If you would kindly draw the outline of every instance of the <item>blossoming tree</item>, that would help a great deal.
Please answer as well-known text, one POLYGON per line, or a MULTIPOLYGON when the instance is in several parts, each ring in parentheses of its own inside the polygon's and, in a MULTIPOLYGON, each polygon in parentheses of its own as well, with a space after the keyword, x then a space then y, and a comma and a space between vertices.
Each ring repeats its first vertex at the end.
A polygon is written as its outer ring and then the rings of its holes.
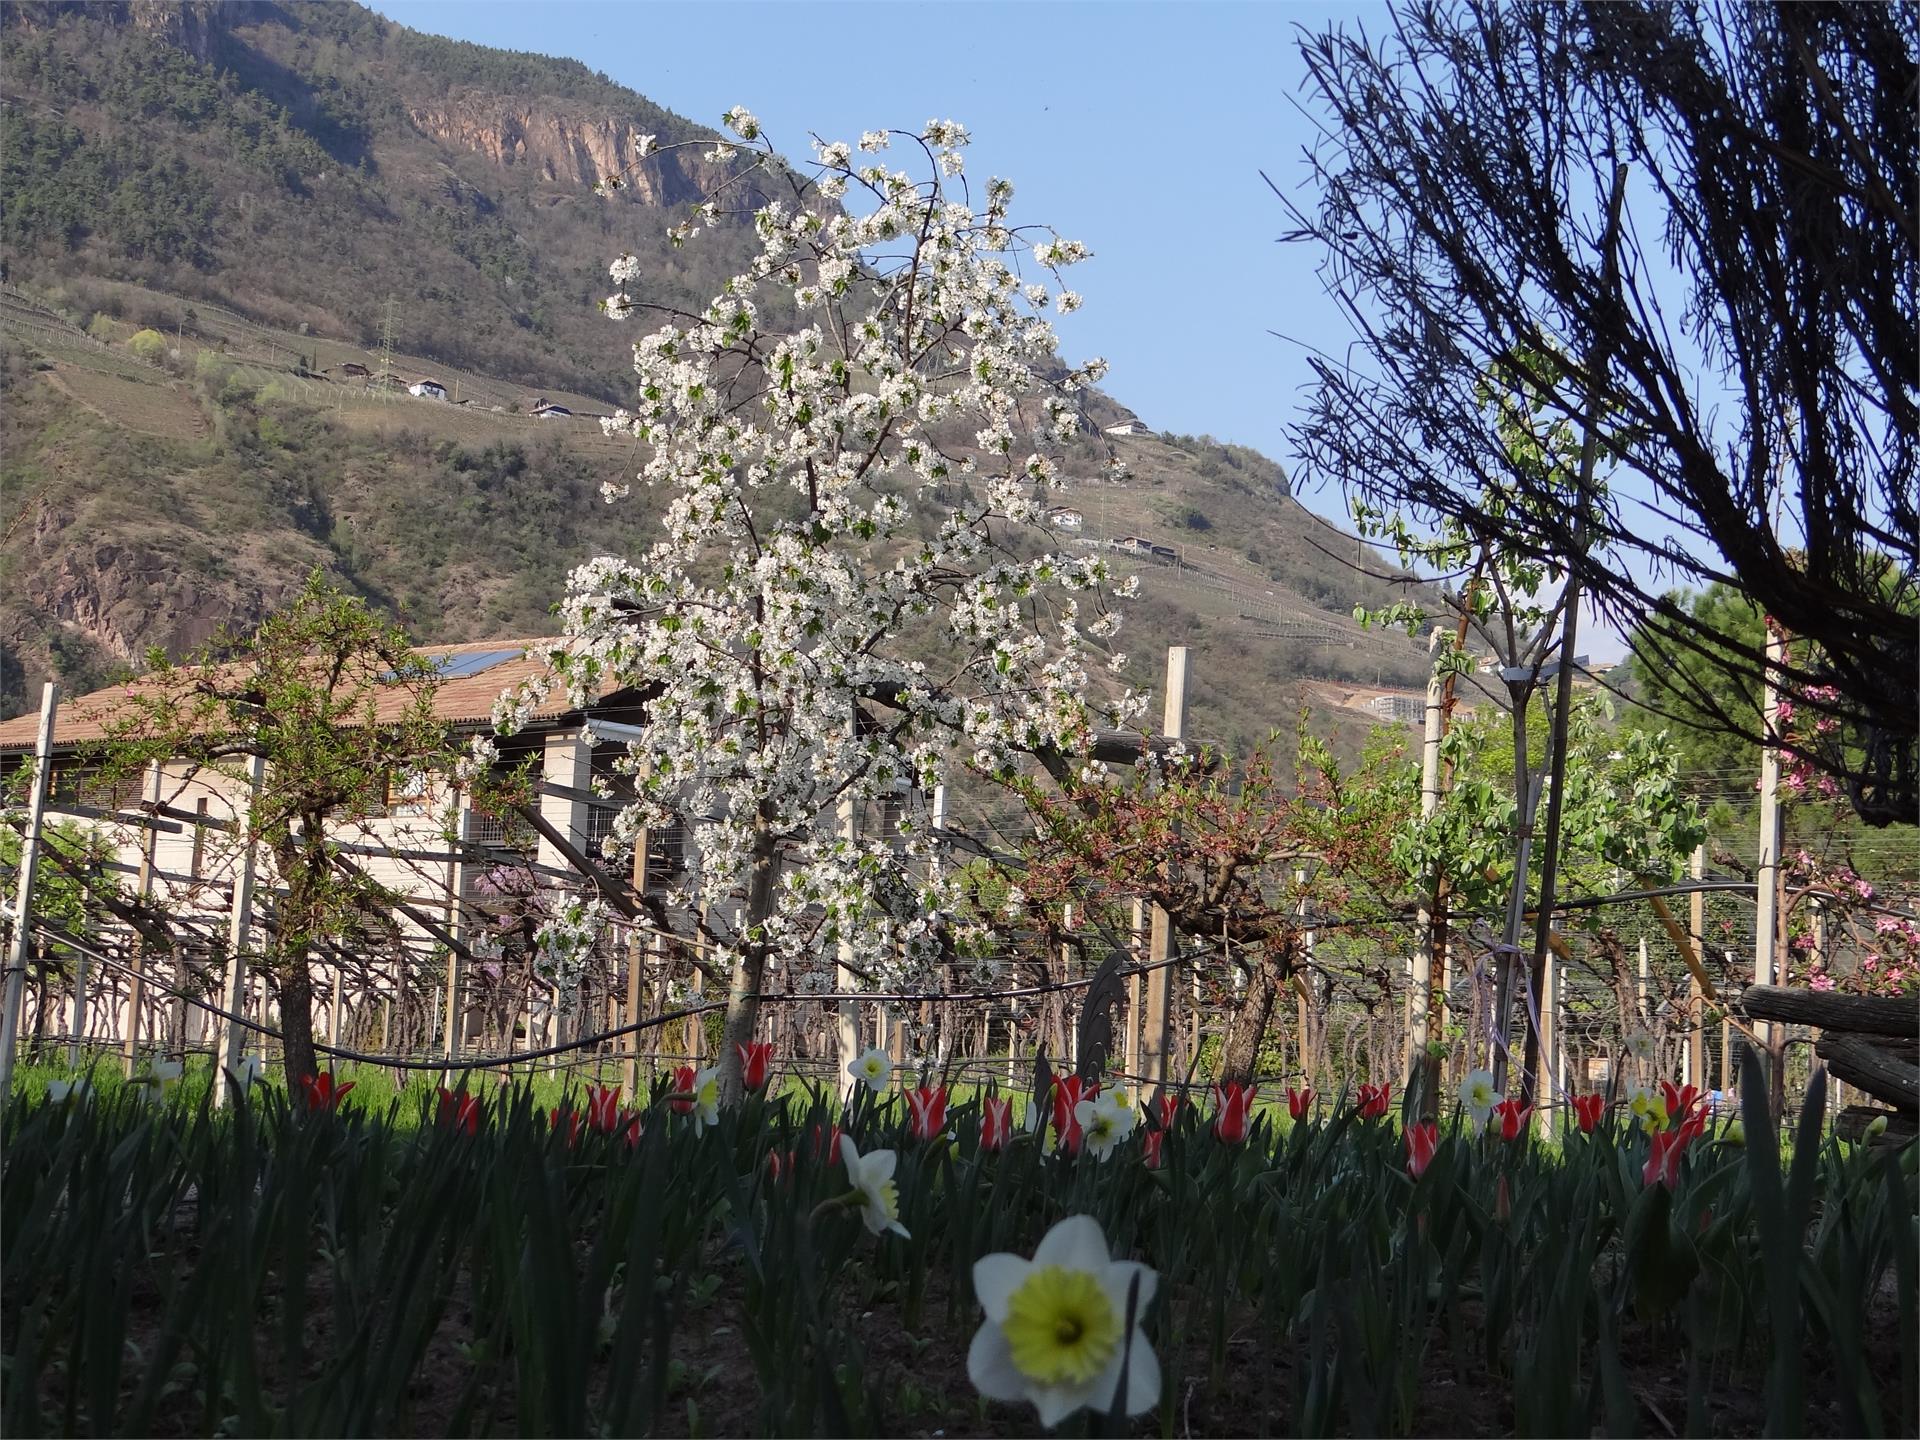
MULTIPOLYGON (((617 821, 616 843, 649 826, 685 825, 697 854, 672 906, 730 979, 724 1055, 730 1092, 738 1089, 736 1042, 749 1040, 771 966, 801 993, 832 990, 838 962, 868 985, 899 986, 926 974, 952 937, 950 881, 932 854, 930 827, 908 815, 898 845, 860 836, 847 817, 912 787, 930 794, 956 752, 988 771, 1012 768, 1023 750, 1083 751, 1096 723, 1089 653, 1115 627, 1107 562, 1048 549, 1043 498, 1061 479, 1059 447, 1083 428, 1078 396, 1105 366, 1061 367, 1048 314, 1079 307, 1060 273, 1089 253, 1081 244, 1010 222, 1011 184, 994 178, 976 199, 965 178, 966 129, 952 122, 864 135, 857 146, 817 141, 806 173, 784 169, 753 116, 736 108, 713 158, 735 161, 732 178, 675 231, 680 242, 719 222, 729 195, 788 189, 752 212, 760 253, 697 316, 637 299, 639 262, 618 258, 605 311, 618 320, 649 312, 663 322, 633 346, 638 402, 604 422, 646 455, 637 477, 660 508, 665 536, 642 556, 595 558, 571 575, 554 669, 578 698, 630 686, 647 694, 647 719, 624 760, 639 798, 617 821), (898 143, 914 164, 894 170, 882 158, 898 143)), ((504 697, 500 727, 512 728, 526 695, 504 697)), ((1116 722, 1138 702, 1115 690, 1116 722)), ((625 483, 605 487, 609 504, 629 499, 625 483)))

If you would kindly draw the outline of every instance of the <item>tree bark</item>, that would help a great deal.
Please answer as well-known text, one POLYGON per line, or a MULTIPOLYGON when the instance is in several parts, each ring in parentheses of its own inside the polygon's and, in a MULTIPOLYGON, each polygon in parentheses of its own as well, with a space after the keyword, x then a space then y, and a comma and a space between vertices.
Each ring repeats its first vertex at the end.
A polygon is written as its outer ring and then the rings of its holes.
POLYGON ((1738 1008, 1750 1017, 1813 1025, 1831 1030, 1897 1037, 1920 1037, 1920 1010, 1910 998, 1864 996, 1771 985, 1748 985, 1738 993, 1738 1008))
POLYGON ((1219 1074, 1220 1081, 1251 1082, 1257 1073, 1259 1055, 1277 999, 1291 972, 1291 942, 1281 947, 1260 946, 1254 950, 1246 992, 1230 1023, 1222 1050, 1219 1074))
POLYGON ((285 1069, 290 1091, 294 1091, 303 1078, 316 1075, 318 1071, 312 1025, 312 983, 307 954, 303 948, 282 956, 278 967, 280 986, 280 1027, 283 1038, 285 1069))
POLYGON ((1863 1037, 1828 1034, 1822 1037, 1815 1045, 1815 1054, 1825 1061, 1833 1075, 1879 1099, 1909 1112, 1920 1110, 1920 1067, 1876 1047, 1863 1037))
POLYGON ((758 999, 764 980, 768 950, 763 927, 772 912, 778 868, 777 839, 771 827, 771 806, 763 802, 757 815, 746 906, 745 934, 749 937, 744 954, 732 971, 719 1057, 722 1103, 736 1103, 743 1093, 739 1048, 753 1039, 757 1020, 758 999))

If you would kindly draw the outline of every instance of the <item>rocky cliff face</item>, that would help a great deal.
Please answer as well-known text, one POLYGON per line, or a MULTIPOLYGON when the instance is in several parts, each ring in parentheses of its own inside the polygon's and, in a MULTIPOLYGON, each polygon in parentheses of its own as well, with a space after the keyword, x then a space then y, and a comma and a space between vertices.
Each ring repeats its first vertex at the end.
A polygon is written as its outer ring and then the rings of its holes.
POLYGON ((93 21, 126 25, 185 51, 204 62, 212 61, 228 18, 219 0, 20 0, 7 7, 9 21, 31 28, 52 25, 64 14, 81 14, 93 21))
POLYGON ((642 158, 643 132, 631 122, 607 114, 569 113, 565 108, 540 102, 507 102, 496 96, 477 96, 442 104, 413 106, 408 113, 413 126, 424 136, 446 146, 479 153, 504 170, 530 170, 548 183, 589 189, 609 176, 620 175, 628 181, 621 193, 642 204, 661 207, 694 200, 724 176, 721 167, 700 159, 695 151, 676 150, 642 158))

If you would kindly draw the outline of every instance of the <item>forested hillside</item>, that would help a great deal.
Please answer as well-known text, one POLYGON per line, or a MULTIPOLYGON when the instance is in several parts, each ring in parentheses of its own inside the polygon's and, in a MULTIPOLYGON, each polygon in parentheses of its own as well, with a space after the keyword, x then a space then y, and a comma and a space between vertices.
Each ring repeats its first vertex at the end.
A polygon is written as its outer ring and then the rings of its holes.
MULTIPOLYGON (((47 672, 86 686, 134 663, 150 643, 180 652, 224 624, 249 624, 319 566, 387 608, 425 640, 546 632, 568 566, 648 539, 645 509, 600 507, 596 492, 634 460, 585 417, 622 401, 631 333, 597 313, 612 254, 639 254, 644 298, 672 306, 704 301, 746 255, 745 234, 728 223, 682 250, 665 233, 720 171, 698 146, 641 159, 646 135, 668 145, 710 133, 577 64, 420 36, 352 5, 127 3, 9 5, 0 50, 0 245, 10 286, 0 302, 4 539, 0 544, 0 706, 13 713, 47 672), (371 389, 355 369, 449 386, 446 403, 371 389), (529 416, 543 398, 575 412, 555 424, 529 416), (618 170, 632 182, 607 198, 594 185, 618 170)), ((1103 437, 1097 428, 1129 412, 1094 395, 1087 436, 1067 458, 1080 544, 1151 543, 1158 552, 1129 558, 1148 581, 1124 646, 1149 682, 1166 643, 1199 645, 1201 732, 1243 744, 1295 719, 1303 676, 1418 684, 1425 662, 1405 640, 1360 632, 1349 613, 1392 589, 1356 571, 1354 542, 1299 507, 1271 460, 1203 437, 1103 437), (1095 483, 1110 453, 1134 472, 1124 487, 1095 483)))

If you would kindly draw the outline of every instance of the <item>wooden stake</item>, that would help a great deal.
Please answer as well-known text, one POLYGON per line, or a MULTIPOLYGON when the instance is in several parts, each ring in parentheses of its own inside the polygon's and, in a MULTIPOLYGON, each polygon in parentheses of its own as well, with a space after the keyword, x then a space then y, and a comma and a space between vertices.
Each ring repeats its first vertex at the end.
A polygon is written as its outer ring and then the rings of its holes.
MULTIPOLYGON (((142 1006, 144 1002, 144 974, 145 942, 143 933, 136 928, 132 941, 124 1042, 124 1061, 126 1078, 132 1079, 136 1068, 142 1006)), ((137 883, 137 905, 143 909, 150 898, 158 831, 154 825, 146 825, 142 829, 141 858, 137 883)), ((150 763, 146 773, 143 797, 149 804, 157 805, 161 798, 162 769, 158 760, 150 763)))
MULTIPOLYGON (((856 979, 851 966, 854 956, 851 940, 842 935, 837 947, 836 981, 842 996, 837 1007, 838 1092, 843 1102, 850 1098, 855 1081, 850 1067, 860 1054, 858 1004, 851 998, 856 979)), ((838 805, 838 822, 841 838, 852 845, 858 841, 858 814, 855 802, 850 795, 843 795, 838 805)))
MULTIPOLYGON (((636 925, 629 933, 626 1008, 627 1024, 637 1024, 642 1018, 643 998, 646 993, 645 974, 650 947, 636 925)), ((636 905, 644 916, 644 898, 649 881, 648 869, 649 831, 643 827, 635 836, 631 880, 636 905)), ((640 1088, 640 1051, 642 1036, 637 1030, 626 1039, 627 1058, 623 1069, 623 1080, 628 1096, 638 1096, 640 1088)), ((699 1060, 697 1041, 689 1048, 697 1065, 699 1060)))
MULTIPOLYGON (((1707 1068, 1705 1011, 1706 996, 1698 974, 1689 974, 1689 1044, 1687 1082, 1703 1092, 1707 1086, 1707 1068)), ((1696 954, 1704 954, 1705 894, 1699 886, 1704 877, 1705 843, 1695 847, 1690 864, 1690 874, 1696 886, 1690 899, 1690 938, 1696 954)))
MULTIPOLYGON (((236 818, 248 831, 231 895, 227 977, 224 993, 226 1010, 233 1016, 243 1016, 248 995, 248 949, 256 871, 257 843, 252 832, 252 815, 263 783, 265 763, 263 756, 249 756, 247 804, 245 812, 236 818)), ((231 1019, 225 1020, 221 1058, 221 1074, 216 1074, 212 1094, 214 1108, 224 1108, 229 1100, 229 1088, 223 1077, 226 1072, 238 1074, 246 1036, 245 1027, 231 1019)))
MULTIPOLYGON (((467 936, 465 897, 467 882, 466 848, 471 838, 471 791, 462 786, 456 802, 454 859, 448 865, 446 909, 447 930, 462 947, 467 936)), ((464 1026, 464 1002, 467 978, 460 949, 449 945, 447 963, 446 1028, 444 1054, 449 1062, 457 1061, 461 1054, 464 1026)), ((443 1073, 442 1084, 450 1088, 454 1083, 455 1073, 450 1064, 443 1073)))
POLYGON ((32 912, 32 900, 52 765, 51 759, 59 686, 50 680, 43 685, 42 707, 35 751, 35 770, 29 802, 27 825, 21 844, 18 885, 6 965, 4 1001, 0 1003, 0 1109, 10 1095, 25 978, 32 912))
MULTIPOLYGON (((1780 760, 1778 748, 1767 742, 1761 751, 1759 832, 1756 889, 1757 904, 1753 982, 1764 986, 1776 983, 1775 953, 1778 924, 1778 892, 1781 825, 1778 797, 1780 760)), ((1766 1047, 1769 1070, 1769 1103, 1777 1121, 1784 1104, 1784 1026, 1763 1019, 1755 1024, 1756 1034, 1766 1047)), ((1777 667, 1785 660, 1785 639, 1769 626, 1766 648, 1767 663, 1762 708, 1763 732, 1769 742, 1778 733, 1779 697, 1776 681, 1777 667)))
MULTIPOLYGON (((1148 962, 1159 967, 1147 973, 1144 1031, 1141 1049, 1142 1084, 1150 1093, 1164 1085, 1171 1032, 1172 966, 1165 964, 1172 951, 1171 917, 1161 906, 1152 907, 1148 962)), ((1179 741, 1184 735, 1188 681, 1188 647, 1176 646, 1168 650, 1163 733, 1168 740, 1179 741)))

